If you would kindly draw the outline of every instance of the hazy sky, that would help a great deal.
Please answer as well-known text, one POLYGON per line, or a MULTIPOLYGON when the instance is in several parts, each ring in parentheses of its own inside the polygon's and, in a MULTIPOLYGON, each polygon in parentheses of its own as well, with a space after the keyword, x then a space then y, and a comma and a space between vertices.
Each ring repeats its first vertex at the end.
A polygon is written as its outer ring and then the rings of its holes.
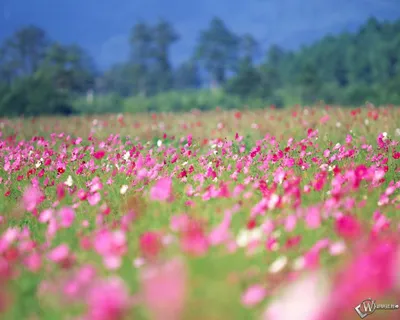
POLYGON ((400 18, 400 0, 200 0, 196 1, 186 0, 0 0, 0 41, 25 24, 33 23, 45 29, 51 37, 65 43, 79 43, 93 55, 99 65, 103 67, 108 66, 114 62, 124 60, 128 53, 127 38, 131 27, 140 20, 155 22, 160 16, 172 22, 182 38, 172 49, 173 61, 182 61, 190 56, 199 31, 205 27, 213 16, 220 16, 232 30, 238 33, 250 32, 265 46, 275 43, 290 48, 295 48, 304 43, 309 43, 330 32, 335 33, 345 30, 353 30, 371 16, 389 20, 400 18))

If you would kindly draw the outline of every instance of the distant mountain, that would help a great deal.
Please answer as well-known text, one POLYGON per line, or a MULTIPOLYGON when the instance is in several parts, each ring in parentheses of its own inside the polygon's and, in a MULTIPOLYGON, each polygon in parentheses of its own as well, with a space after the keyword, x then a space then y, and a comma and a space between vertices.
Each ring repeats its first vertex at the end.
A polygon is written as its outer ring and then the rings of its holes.
POLYGON ((172 48, 173 62, 179 62, 190 56, 200 30, 206 27, 212 16, 219 16, 237 33, 251 32, 265 47, 271 44, 278 44, 284 47, 294 49, 304 44, 309 44, 329 33, 336 34, 344 30, 353 31, 372 16, 380 20, 392 20, 400 17, 400 0, 265 0, 203 0, 199 1, 181 0, 59 0, 37 0, 33 1, 21 0, 0 0, 0 42, 22 25, 33 23, 47 30, 51 37, 65 43, 78 43, 91 53, 102 68, 127 58, 129 47, 127 42, 129 31, 133 24, 141 20, 154 22, 161 16, 172 22, 183 38, 172 48))

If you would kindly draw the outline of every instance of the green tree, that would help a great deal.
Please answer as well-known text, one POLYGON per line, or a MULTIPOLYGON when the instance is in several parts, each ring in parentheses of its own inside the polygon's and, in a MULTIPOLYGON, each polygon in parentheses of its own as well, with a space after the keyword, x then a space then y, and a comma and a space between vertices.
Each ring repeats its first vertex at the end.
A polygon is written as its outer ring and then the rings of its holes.
POLYGON ((153 39, 152 28, 145 23, 141 22, 138 23, 132 28, 130 38, 131 54, 130 63, 132 66, 133 81, 132 86, 136 93, 145 96, 150 93, 151 85, 151 65, 154 55, 153 39))
POLYGON ((69 102, 68 93, 55 90, 53 84, 49 78, 37 73, 30 77, 25 77, 17 79, 11 88, 4 95, 0 95, 0 114, 10 116, 18 116, 23 114, 27 116, 34 116, 42 114, 70 114, 74 112, 69 102))
POLYGON ((198 67, 195 61, 190 60, 180 64, 174 74, 174 84, 175 88, 179 90, 183 89, 198 88, 201 86, 201 81, 198 67))
POLYGON ((312 103, 316 102, 319 98, 318 96, 321 84, 321 82, 318 76, 318 70, 316 66, 311 62, 307 61, 302 66, 298 80, 301 87, 302 94, 302 98, 304 103, 312 103))
POLYGON ((210 23, 208 29, 201 32, 197 46, 195 55, 205 69, 209 74, 216 85, 220 85, 224 83, 226 79, 227 71, 234 70, 237 65, 238 60, 239 38, 232 32, 228 28, 220 18, 213 18, 210 23))
POLYGON ((47 51, 44 61, 39 71, 45 76, 49 77, 53 82, 57 89, 78 93, 84 93, 88 90, 94 88, 94 83, 96 71, 93 61, 85 51, 80 47, 76 45, 64 46, 58 43, 54 43, 47 51))
POLYGON ((238 67, 236 76, 229 80, 226 86, 226 89, 228 92, 236 94, 242 97, 248 97, 255 94, 259 89, 261 78, 259 71, 256 68, 253 63, 253 60, 259 52, 259 46, 256 40, 249 34, 245 34, 240 40, 240 59, 238 67))
POLYGON ((136 76, 134 66, 129 63, 117 63, 104 72, 99 83, 98 82, 97 90, 103 93, 109 93, 113 92, 118 94, 123 97, 127 97, 133 93, 134 93, 134 86, 137 81, 135 79, 136 76))
POLYGON ((179 36, 170 23, 164 20, 160 20, 153 29, 152 34, 153 34, 154 48, 153 54, 155 61, 155 66, 153 74, 156 80, 157 92, 164 91, 172 88, 173 84, 173 77, 172 70, 169 58, 169 51, 172 44, 179 40, 179 36))
POLYGON ((94 85, 95 68, 93 62, 83 49, 76 45, 66 46, 51 42, 43 30, 35 26, 28 26, 18 30, 2 44, 0 51, 0 84, 2 88, 0 92, 0 113, 4 115, 14 115, 23 114, 30 115, 58 113, 72 113, 70 102, 73 94, 81 94, 94 85))
POLYGON ((44 30, 36 26, 30 25, 31 26, 24 27, 16 31, 10 38, 6 39, 2 47, 2 58, 3 62, 2 73, 6 73, 9 78, 14 79, 19 76, 27 76, 32 74, 37 71, 45 57, 46 51, 50 43, 47 35, 44 30))

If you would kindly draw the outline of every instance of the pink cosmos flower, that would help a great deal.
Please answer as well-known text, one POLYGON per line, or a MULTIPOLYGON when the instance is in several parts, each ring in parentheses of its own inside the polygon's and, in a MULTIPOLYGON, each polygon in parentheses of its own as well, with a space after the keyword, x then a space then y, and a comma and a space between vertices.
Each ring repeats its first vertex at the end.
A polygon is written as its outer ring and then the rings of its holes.
POLYGON ((27 211, 32 212, 44 199, 44 195, 39 188, 31 186, 25 190, 23 197, 23 201, 24 207, 27 211))
POLYGON ((141 236, 139 240, 140 250, 143 256, 149 258, 153 258, 157 257, 162 247, 161 238, 159 234, 155 232, 149 232, 151 231, 147 232, 146 232, 142 235, 141 236))
POLYGON ((251 307, 258 304, 259 303, 263 300, 266 295, 266 290, 263 286, 259 285, 254 285, 250 287, 243 293, 241 300, 242 304, 246 306, 247 307, 251 307))
POLYGON ((65 228, 69 228, 72 224, 75 218, 75 213, 73 209, 69 207, 65 207, 61 209, 60 210, 58 213, 60 220, 60 226, 64 227, 65 228))
POLYGON ((227 210, 222 221, 210 234, 208 238, 211 245, 216 245, 220 244, 229 239, 229 234, 230 236, 229 230, 231 222, 232 216, 232 212, 233 211, 227 210))
POLYGON ((130 308, 130 299, 127 288, 122 280, 118 278, 110 278, 112 279, 103 280, 92 287, 87 296, 87 305, 89 309, 87 316, 87 320, 121 320, 125 318, 130 308))
POLYGON ((25 266, 32 272, 36 272, 41 268, 42 262, 41 256, 38 253, 34 252, 25 258, 24 261, 25 266))
POLYGON ((364 247, 360 247, 359 253, 354 258, 338 275, 335 280, 328 302, 324 311, 321 315, 320 319, 336 320, 341 312, 346 313, 366 297, 376 297, 376 299, 387 293, 390 293, 396 286, 396 277, 398 272, 396 264, 396 256, 398 248, 397 241, 385 240, 376 239, 378 240, 369 241, 364 247))
POLYGON ((98 159, 102 159, 105 155, 105 151, 103 150, 99 150, 95 152, 94 151, 93 156, 94 158, 100 160, 98 159))
POLYGON ((335 229, 338 234, 343 237, 347 239, 353 239, 358 238, 361 234, 361 226, 357 219, 355 217, 348 215, 344 216, 342 216, 337 219, 335 223, 335 229))
POLYGON ((94 245, 96 252, 103 257, 103 262, 106 267, 111 270, 119 268, 122 262, 121 258, 125 254, 127 250, 126 237, 125 233, 121 230, 117 230, 111 233, 109 230, 102 230, 96 234, 94 241, 94 245))
POLYGON ((161 179, 157 181, 155 185, 151 188, 150 193, 150 198, 155 201, 166 201, 171 200, 172 194, 172 182, 171 178, 167 177, 161 179))
POLYGON ((62 244, 50 251, 48 255, 48 258, 54 262, 63 266, 68 266, 71 261, 70 250, 67 244, 62 244))
POLYGON ((100 193, 96 192, 95 193, 88 196, 87 199, 90 205, 93 206, 97 205, 100 201, 101 200, 101 196, 100 193))
POLYGON ((305 218, 306 223, 308 228, 311 229, 316 229, 320 227, 321 223, 320 213, 318 208, 314 207, 310 207, 312 208, 308 208, 308 211, 305 218))
POLYGON ((142 292, 144 303, 152 314, 154 320, 175 320, 179 319, 183 311, 186 295, 186 284, 187 278, 185 266, 181 260, 177 259, 174 259, 164 264, 145 267, 141 275, 142 292))
POLYGON ((209 247, 209 242, 200 224, 196 221, 190 221, 186 229, 183 233, 181 240, 181 246, 183 251, 190 254, 197 256, 201 256, 205 254, 209 247))
POLYGON ((325 306, 329 293, 329 285, 328 280, 325 274, 320 272, 310 274, 296 281, 285 288, 283 290, 282 294, 269 304, 263 315, 262 320, 315 320, 319 318, 321 312, 325 306))

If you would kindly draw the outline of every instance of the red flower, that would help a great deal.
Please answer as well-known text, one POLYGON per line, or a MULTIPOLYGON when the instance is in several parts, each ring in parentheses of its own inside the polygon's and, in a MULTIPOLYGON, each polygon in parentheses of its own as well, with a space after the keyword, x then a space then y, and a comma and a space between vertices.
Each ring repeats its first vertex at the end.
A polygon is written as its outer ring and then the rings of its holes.
POLYGON ((60 168, 57 169, 57 170, 59 174, 63 174, 65 171, 65 169, 60 167, 60 168))
POLYGON ((98 160, 103 158, 105 156, 105 152, 104 150, 101 150, 97 151, 93 154, 94 158, 98 159, 98 160))
POLYGON ((161 249, 162 245, 160 237, 158 233, 152 232, 151 231, 144 233, 140 238, 139 242, 140 250, 144 257, 152 258, 156 257, 159 253, 161 249))
POLYGON ((247 229, 250 230, 254 229, 256 226, 256 219, 252 219, 248 221, 247 225, 247 229))

